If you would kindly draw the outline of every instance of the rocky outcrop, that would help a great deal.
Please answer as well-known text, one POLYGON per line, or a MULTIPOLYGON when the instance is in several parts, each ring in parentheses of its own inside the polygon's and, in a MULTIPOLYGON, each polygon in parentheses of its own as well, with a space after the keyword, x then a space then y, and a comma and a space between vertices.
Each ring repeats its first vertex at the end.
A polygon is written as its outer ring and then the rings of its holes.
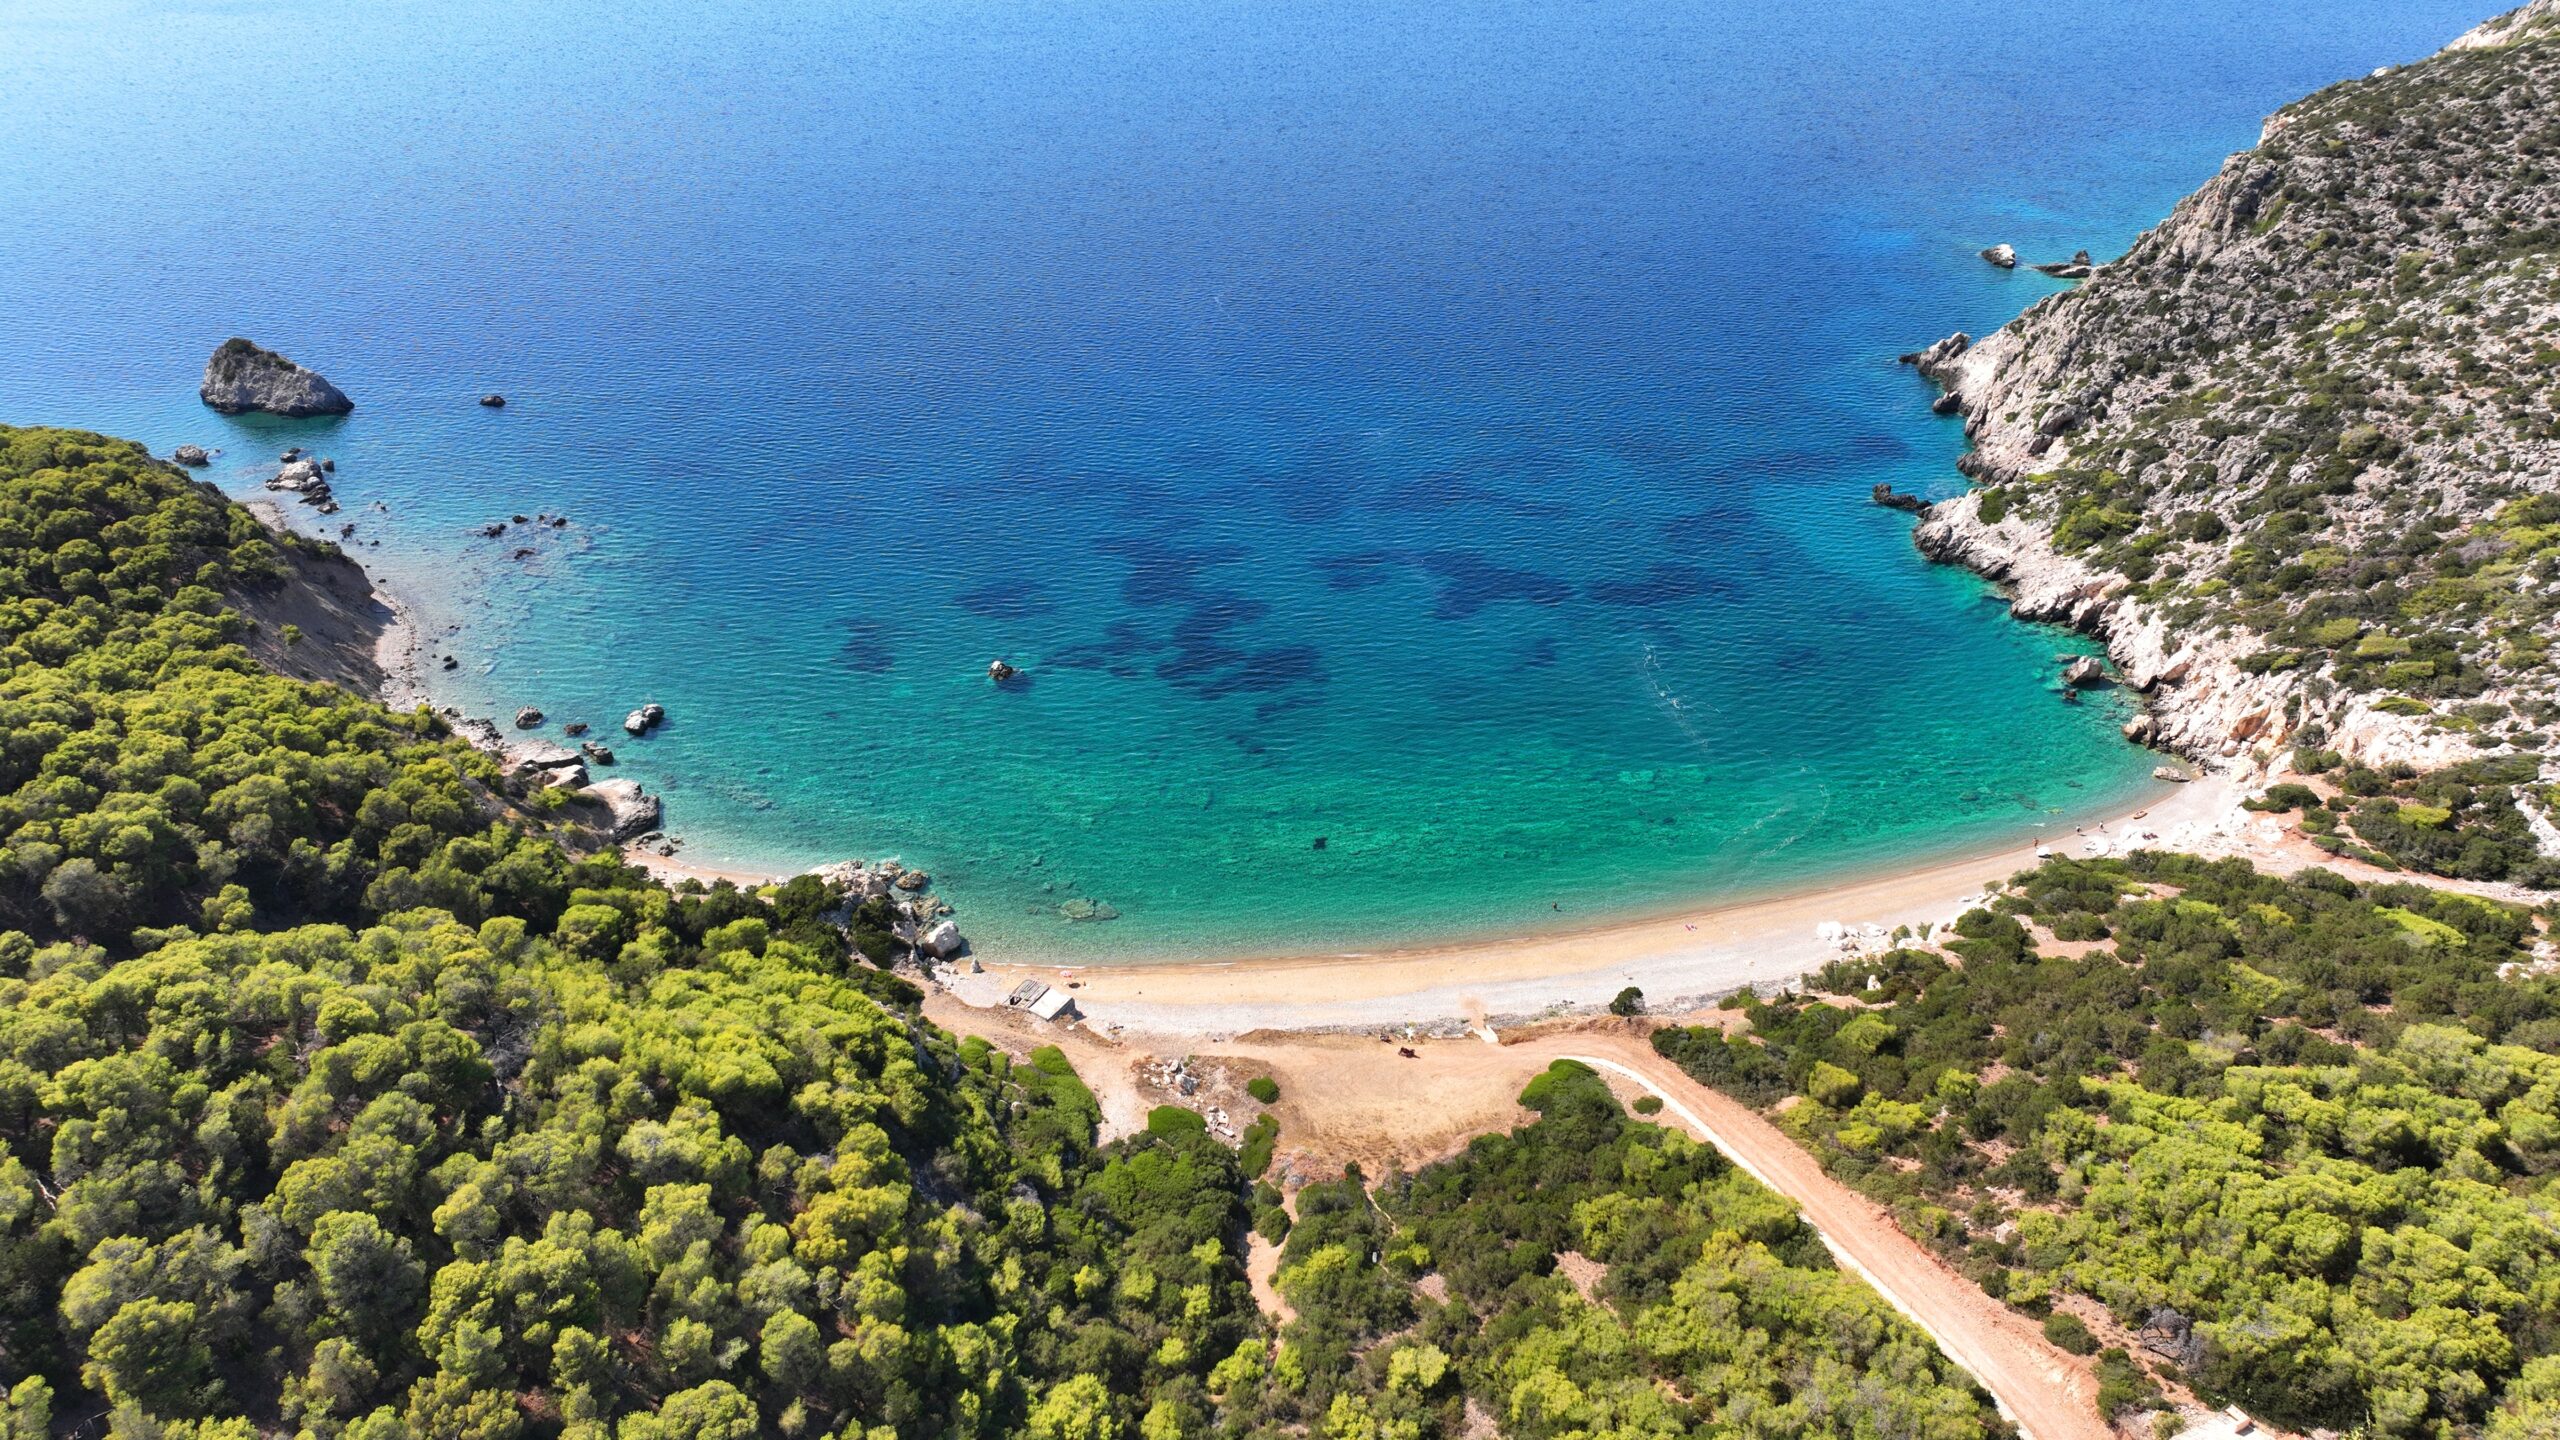
POLYGON ((876 902, 886 906, 897 938, 928 959, 947 959, 966 952, 966 943, 956 924, 948 920, 952 907, 927 891, 931 881, 924 871, 909 869, 893 858, 874 862, 856 859, 819 866, 808 873, 842 892, 847 902, 833 916, 840 923, 850 923, 853 908, 876 902))
POLYGON ((2013 246, 2002 242, 1979 252, 1980 258, 2001 269, 2015 269, 2019 263, 2019 258, 2013 246))
POLYGON ((302 503, 314 506, 320 514, 338 513, 331 484, 326 475, 327 463, 307 457, 289 459, 265 485, 266 489, 296 494, 302 503))
POLYGON ((204 447, 193 444, 181 444, 172 453, 172 459, 178 464, 194 468, 199 468, 209 465, 211 456, 204 447))
POLYGON ((2532 2, 2494 18, 2451 42, 2446 48, 2451 52, 2492 49, 2511 45, 2529 37, 2537 30, 2560 20, 2560 0, 2532 0, 2532 2))
POLYGON ((1969 334, 1959 331, 1918 351, 1899 356, 1900 363, 1914 366, 1924 378, 1944 382, 1952 364, 1963 356, 1974 342, 1969 334))
POLYGON ((327 379, 243 338, 234 337, 215 350, 207 363, 199 393, 203 403, 223 414, 263 412, 290 417, 350 414, 354 403, 327 379))
POLYGON ((2171 625, 2157 607, 2145 603, 2130 580, 2056 551, 2043 528, 2014 513, 1992 523, 1982 520, 1978 492, 1938 503, 1915 531, 1916 544, 1930 559, 1963 566, 2005 586, 2013 615, 2022 620, 2066 625, 2103 640, 2125 684, 2145 695, 2149 710, 2141 740, 2192 758, 2251 770, 2256 748, 2284 746, 2309 722, 2325 725, 2331 744, 2375 766, 2404 761, 2429 769, 2464 758, 2469 748, 2413 718, 2376 711, 2367 698, 2334 692, 2310 701, 2296 673, 2252 674, 2239 663, 2255 648, 2248 636, 2171 625))
POLYGON ((1879 481, 1871 488, 1871 501, 1878 506, 1917 514, 1925 512, 1930 503, 1920 496, 1895 491, 1889 483, 1879 481))
POLYGON ((307 495, 329 491, 331 485, 318 461, 307 458, 293 458, 284 463, 276 474, 266 482, 266 489, 293 492, 307 495))
POLYGON ((507 403, 502 394, 490 393, 482 396, 478 403, 482 406, 488 408, 503 408, 507 403))
POLYGON ((626 715, 622 725, 627 734, 636 737, 644 737, 664 722, 666 717, 663 707, 655 703, 648 703, 626 715))
POLYGON ((1978 343, 1957 335, 1906 358, 1944 388, 1937 408, 1963 415, 1972 448, 1959 464, 1978 490, 1933 508, 1917 532, 1923 550, 2007 583, 2020 616, 2070 623, 2104 639, 2120 673, 2152 703, 2151 741, 2200 759, 2253 758, 2316 726, 2322 746, 2364 761, 2432 767, 2499 753, 2553 754, 2548 732, 2560 714, 2560 504, 2560 402, 2549 384, 2549 337, 2560 330, 2560 301, 2546 281, 2560 189, 2516 157, 2560 122, 2560 0, 2534 0, 2431 59, 2344 83, 2279 111, 2258 148, 2240 154, 2125 254, 1978 343))
POLYGON ((1017 667, 1002 659, 997 659, 990 662, 988 669, 989 679, 999 683, 1012 679, 1020 673, 1017 667))
POLYGON ((2064 685, 2083 688, 2099 686, 2105 683, 2106 675, 2104 663, 2095 657, 2084 656, 2073 660, 2066 664, 2061 677, 2064 685))
POLYGON ((588 785, 580 794, 602 804, 609 814, 611 835, 617 840, 628 840, 659 827, 662 819, 662 806, 658 797, 647 794, 637 780, 615 779, 588 785))

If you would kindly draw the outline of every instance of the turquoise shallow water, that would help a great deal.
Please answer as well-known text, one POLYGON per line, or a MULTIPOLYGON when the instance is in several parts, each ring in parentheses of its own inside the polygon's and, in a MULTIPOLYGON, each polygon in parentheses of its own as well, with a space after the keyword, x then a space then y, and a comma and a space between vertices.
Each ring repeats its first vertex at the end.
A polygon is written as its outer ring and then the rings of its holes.
POLYGON ((2479 16, 2442 0, 2117 7, 2105 14, 1919 1, 1812 8, 1533 3, 626 5, 21 4, 0 11, 0 190, 17 222, 0 264, 0 416, 226 447, 214 477, 248 494, 286 443, 332 454, 361 555, 415 596, 462 668, 436 681, 451 704, 605 723, 654 698, 675 723, 621 752, 701 858, 773 866, 884 853, 932 868, 983 951, 1111 957, 1360 947, 1593 920, 1783 887, 1856 866, 2010 843, 2143 795, 2151 758, 2116 739, 2120 701, 2062 706, 2051 678, 2070 638, 2007 623, 1978 582, 1924 565, 1869 485, 1946 492, 1962 439, 1890 357, 1956 328, 1989 329, 2052 286, 1971 258, 1996 239, 2036 256, 2119 249, 2296 93, 2429 50, 2479 16), (203 354, 238 331, 325 370, 361 407, 345 422, 224 421, 193 401, 203 354), (515 513, 565 513, 568 528, 484 541, 473 527, 515 513), (1121 919, 1073 925, 1057 912, 1069 898, 1106 901, 1121 919))

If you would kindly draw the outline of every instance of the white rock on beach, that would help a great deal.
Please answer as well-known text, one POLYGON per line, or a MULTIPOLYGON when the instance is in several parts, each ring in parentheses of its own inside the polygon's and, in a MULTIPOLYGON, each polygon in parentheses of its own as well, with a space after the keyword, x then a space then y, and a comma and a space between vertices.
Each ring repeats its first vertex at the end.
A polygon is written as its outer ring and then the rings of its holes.
POLYGON ((581 793, 594 798, 606 806, 612 818, 612 832, 617 840, 630 838, 660 827, 662 806, 658 797, 646 794, 638 781, 629 779, 614 779, 590 785, 581 793))

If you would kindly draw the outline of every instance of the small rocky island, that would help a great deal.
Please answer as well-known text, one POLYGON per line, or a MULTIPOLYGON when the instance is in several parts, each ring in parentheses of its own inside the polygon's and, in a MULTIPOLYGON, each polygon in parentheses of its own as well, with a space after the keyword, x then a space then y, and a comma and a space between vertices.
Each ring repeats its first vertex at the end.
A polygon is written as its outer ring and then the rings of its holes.
POLYGON ((355 408, 350 398, 322 376, 244 338, 234 336, 216 349, 208 360, 199 395, 204 404, 225 415, 261 412, 294 418, 348 414, 355 408))

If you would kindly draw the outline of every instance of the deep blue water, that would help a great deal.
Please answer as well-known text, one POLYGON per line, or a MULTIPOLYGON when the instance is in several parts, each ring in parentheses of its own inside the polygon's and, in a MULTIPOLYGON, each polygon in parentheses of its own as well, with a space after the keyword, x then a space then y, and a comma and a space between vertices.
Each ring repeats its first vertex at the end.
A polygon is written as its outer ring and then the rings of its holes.
POLYGON ((2052 285, 1972 258, 2002 239, 2034 257, 2118 251, 2294 95, 2431 49, 2482 15, 2480 0, 2043 7, 1942 0, 1816 6, 1088 0, 809 5, 12 2, 0 13, 0 417, 225 447, 214 477, 249 494, 287 443, 332 454, 359 552, 451 628, 439 698, 485 713, 527 704, 604 726, 645 698, 676 717, 621 767, 663 791, 693 857, 775 865, 890 852, 934 870, 984 951, 1118 955, 1333 948, 1561 923, 1767 889, 1877 859, 2000 844, 2142 794, 2151 758, 2115 739, 2120 704, 2060 705, 2052 676, 2070 638, 2008 623, 1977 581, 1923 565, 1870 484, 1946 492, 1962 437, 1891 357, 1957 328, 1992 328, 2052 285), (193 399, 204 354, 241 332, 323 370, 360 403, 346 422, 224 421, 193 399), (569 528, 484 541, 472 528, 517 512, 567 514, 569 528), (1057 905, 1104 900, 1120 920, 1070 925, 1057 905), (1026 671, 1002 690, 984 672, 1001 655, 1026 671))

